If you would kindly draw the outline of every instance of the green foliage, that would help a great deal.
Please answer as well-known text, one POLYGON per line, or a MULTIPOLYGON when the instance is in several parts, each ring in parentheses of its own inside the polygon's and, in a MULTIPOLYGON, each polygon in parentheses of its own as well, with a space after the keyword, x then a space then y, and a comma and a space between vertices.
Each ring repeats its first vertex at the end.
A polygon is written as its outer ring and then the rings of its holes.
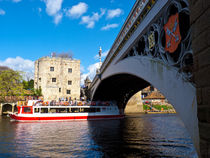
POLYGON ((23 88, 27 90, 33 90, 34 86, 34 80, 32 79, 29 81, 27 81, 23 80, 22 85, 23 83, 23 88))
POLYGON ((32 78, 29 82, 28 80, 28 87, 29 89, 33 89, 34 87, 34 80, 32 78))
POLYGON ((171 106, 163 105, 152 105, 153 107, 159 110, 161 110, 162 107, 164 110, 169 110, 173 108, 171 106))
MULTIPOLYGON (((163 110, 168 110, 173 109, 173 107, 165 105, 152 105, 152 108, 153 106, 156 110, 157 109, 161 111, 161 108, 163 108, 163 110)), ((143 105, 143 110, 149 110, 150 108, 148 105, 144 104, 143 105)))
POLYGON ((149 110, 150 109, 148 105, 143 104, 143 110, 149 110))
POLYGON ((3 99, 6 96, 20 96, 22 94, 23 90, 23 86, 21 82, 22 81, 22 77, 20 72, 19 71, 9 70, 3 70, 5 71, 0 71, 0 95, 3 99))
POLYGON ((37 96, 42 96, 42 89, 40 87, 39 89, 35 89, 34 91, 34 95, 37 96))
POLYGON ((6 96, 11 96, 9 97, 16 96, 42 96, 42 90, 40 89, 34 89, 34 80, 30 79, 32 80, 27 81, 23 80, 23 73, 18 71, 15 71, 10 69, 8 70, 4 70, 0 71, 0 102, 4 102, 8 100, 5 98, 9 98, 6 96))

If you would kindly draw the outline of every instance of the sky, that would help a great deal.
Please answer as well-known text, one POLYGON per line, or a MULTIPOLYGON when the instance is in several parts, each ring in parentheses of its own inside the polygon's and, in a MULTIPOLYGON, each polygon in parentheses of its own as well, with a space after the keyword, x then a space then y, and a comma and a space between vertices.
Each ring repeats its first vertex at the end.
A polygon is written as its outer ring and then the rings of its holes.
POLYGON ((79 59, 81 62, 81 66, 82 80, 88 76, 92 79, 94 77, 96 69, 99 65, 98 55, 97 57, 100 45, 102 48, 102 61, 105 58, 119 32, 131 9, 135 2, 135 0, 86 0, 82 1, 74 0, 0 0, 0 66, 7 66, 13 69, 26 72, 26 75, 33 78, 34 66, 34 61, 44 56, 50 56, 51 52, 62 53, 72 53, 74 59, 79 59))

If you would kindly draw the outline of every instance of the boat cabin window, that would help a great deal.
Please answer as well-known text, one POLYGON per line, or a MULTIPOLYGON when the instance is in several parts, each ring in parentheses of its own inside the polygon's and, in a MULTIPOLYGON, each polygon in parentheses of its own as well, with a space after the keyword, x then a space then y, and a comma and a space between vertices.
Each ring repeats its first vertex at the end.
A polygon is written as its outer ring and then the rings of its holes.
POLYGON ((67 112, 67 108, 60 108, 56 110, 58 111, 56 112, 62 113, 66 113, 67 112))
POLYGON ((48 113, 48 108, 41 108, 41 113, 48 113))
POLYGON ((54 108, 50 108, 50 111, 48 112, 52 113, 56 113, 56 110, 58 109, 54 108))
POLYGON ((39 113, 39 108, 34 108, 34 112, 37 113, 39 113))
POLYGON ((69 113, 69 108, 50 108, 49 112, 52 113, 69 113))
POLYGON ((100 108, 82 108, 81 107, 80 112, 89 112, 87 113, 94 112, 100 112, 100 108))
POLYGON ((23 107, 23 112, 26 113, 31 113, 31 109, 32 111, 31 107, 23 107))
POLYGON ((96 108, 96 112, 100 112, 102 110, 100 108, 96 108))
POLYGON ((47 112, 52 113, 85 113, 83 112, 87 113, 100 112, 101 110, 101 108, 49 108, 49 110, 48 112, 48 108, 44 108, 38 109, 40 108, 34 108, 34 112, 37 113, 41 112, 42 113, 49 113, 47 112))
POLYGON ((80 112, 80 108, 71 108, 71 111, 69 112, 77 113, 75 112, 80 112))

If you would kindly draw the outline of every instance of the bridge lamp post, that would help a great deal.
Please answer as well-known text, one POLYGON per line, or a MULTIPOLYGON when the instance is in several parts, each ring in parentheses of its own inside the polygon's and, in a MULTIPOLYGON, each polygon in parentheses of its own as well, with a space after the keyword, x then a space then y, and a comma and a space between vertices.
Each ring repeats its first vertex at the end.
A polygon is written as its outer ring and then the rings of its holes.
POLYGON ((96 72, 100 80, 101 78, 100 69, 102 64, 101 60, 102 48, 100 46, 99 51, 99 68, 97 70, 97 72, 96 72))
POLYGON ((102 64, 101 60, 102 48, 100 46, 99 51, 99 62, 100 60, 99 65, 99 70, 102 64))

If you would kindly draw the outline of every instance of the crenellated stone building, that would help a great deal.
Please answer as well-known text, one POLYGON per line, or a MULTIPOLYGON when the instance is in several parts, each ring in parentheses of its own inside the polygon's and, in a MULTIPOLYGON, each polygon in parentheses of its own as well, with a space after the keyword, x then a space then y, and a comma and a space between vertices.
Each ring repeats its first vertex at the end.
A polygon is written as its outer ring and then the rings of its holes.
POLYGON ((72 100, 81 98, 80 97, 80 60, 74 60, 70 58, 56 57, 43 57, 35 61, 34 83, 34 88, 37 89, 41 88, 42 89, 42 93, 44 97, 44 100, 53 100, 66 99, 66 97, 69 101, 70 97, 72 100))

